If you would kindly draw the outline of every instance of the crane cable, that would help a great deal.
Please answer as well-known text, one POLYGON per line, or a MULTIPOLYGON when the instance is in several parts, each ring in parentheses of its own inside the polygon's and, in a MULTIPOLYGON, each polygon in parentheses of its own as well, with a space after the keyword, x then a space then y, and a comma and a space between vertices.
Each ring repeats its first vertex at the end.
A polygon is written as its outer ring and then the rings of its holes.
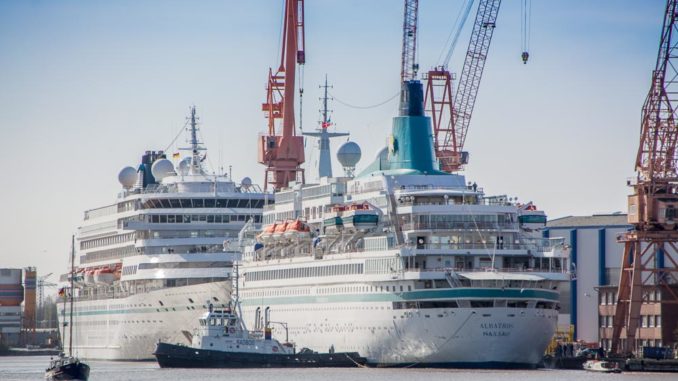
POLYGON ((525 65, 529 58, 529 49, 531 30, 530 26, 531 12, 531 0, 521 0, 521 46, 522 52, 521 57, 525 65))
POLYGON ((337 97, 332 93, 328 92, 333 99, 339 103, 350 108, 359 109, 369 109, 378 107, 384 105, 388 103, 400 95, 400 89, 399 91, 394 94, 394 95, 382 102, 373 105, 365 106, 354 105, 343 101, 337 97))
POLYGON ((450 32, 444 46, 449 46, 445 55, 444 62, 442 59, 445 49, 441 50, 438 60, 442 67, 447 67, 452 56, 459 38, 462 30, 470 14, 474 1, 475 0, 466 0, 466 3, 460 9, 454 24, 454 28, 450 32))

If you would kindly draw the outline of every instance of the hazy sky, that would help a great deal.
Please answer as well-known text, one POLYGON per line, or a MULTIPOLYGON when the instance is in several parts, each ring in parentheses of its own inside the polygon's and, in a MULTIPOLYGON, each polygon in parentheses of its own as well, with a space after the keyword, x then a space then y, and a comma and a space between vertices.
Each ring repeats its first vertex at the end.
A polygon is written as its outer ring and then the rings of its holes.
MULTIPOLYGON (((83 210, 113 203, 120 188, 116 177, 120 167, 137 164, 144 150, 166 148, 185 122, 190 104, 197 106, 209 160, 214 167, 233 165, 234 178, 249 176, 261 184, 264 170, 256 161, 256 137, 267 125, 261 110, 269 66, 278 66, 282 0, 222 1, 42 1, 0 0, 0 160, 4 171, 1 192, 5 215, 0 222, 0 267, 38 266, 39 274, 65 271, 71 236, 81 222, 83 210)), ((624 211, 638 141, 640 112, 655 62, 665 0, 532 0, 530 62, 521 64, 520 0, 503 0, 466 145, 472 156, 465 174, 491 194, 504 194, 535 203, 551 217, 624 211)), ((394 101, 372 109, 353 109, 337 101, 361 106, 379 104, 398 92, 403 0, 307 0, 303 130, 316 128, 321 82, 327 73, 337 100, 331 105, 337 129, 350 131, 364 153, 358 169, 368 164, 385 141, 398 105, 394 101)), ((422 71, 436 64, 463 1, 459 0, 420 0, 419 59, 422 71)), ((471 29, 467 27, 459 42, 450 68, 459 73, 471 29)))

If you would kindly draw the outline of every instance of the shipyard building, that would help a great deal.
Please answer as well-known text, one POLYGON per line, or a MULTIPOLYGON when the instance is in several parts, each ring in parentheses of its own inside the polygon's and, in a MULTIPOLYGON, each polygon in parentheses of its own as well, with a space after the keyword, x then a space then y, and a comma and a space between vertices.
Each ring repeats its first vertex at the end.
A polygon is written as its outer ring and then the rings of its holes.
MULTIPOLYGON (((544 235, 548 237, 562 237, 570 247, 573 276, 569 286, 569 293, 563 293, 563 302, 570 306, 562 308, 560 321, 569 321, 573 331, 573 339, 598 344, 609 350, 612 337, 612 326, 616 305, 621 263, 625 244, 617 241, 619 236, 632 229, 632 225, 628 223, 626 214, 616 213, 587 216, 570 216, 552 220, 548 222, 544 235)), ((678 305, 671 303, 673 294, 663 286, 659 291, 652 287, 647 287, 647 291, 643 293, 643 303, 641 310, 640 330, 637 336, 642 346, 663 346, 675 344, 678 325, 678 305)), ((658 259, 656 266, 671 266, 658 259)), ((678 295, 678 285, 671 287, 678 295)), ((622 330, 622 342, 626 333, 622 330)))

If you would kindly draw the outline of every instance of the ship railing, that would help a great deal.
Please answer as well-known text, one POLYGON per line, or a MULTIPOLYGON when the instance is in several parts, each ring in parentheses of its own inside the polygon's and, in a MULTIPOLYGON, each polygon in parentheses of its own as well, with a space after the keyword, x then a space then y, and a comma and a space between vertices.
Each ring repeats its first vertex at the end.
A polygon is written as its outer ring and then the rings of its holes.
POLYGON ((517 230, 516 223, 481 222, 483 221, 476 222, 472 222, 434 221, 430 221, 428 222, 410 222, 402 224, 402 228, 404 231, 409 230, 477 230, 475 229, 484 230, 517 230))
POLYGON ((537 265, 533 267, 516 266, 506 267, 488 267, 488 266, 472 268, 462 267, 464 266, 456 267, 445 267, 423 268, 407 268, 402 270, 406 272, 414 272, 419 273, 423 272, 444 273, 467 273, 488 272, 511 273, 515 274, 522 273, 567 273, 569 270, 560 266, 552 266, 550 267, 537 265))
POLYGON ((421 250, 481 250, 485 249, 490 250, 525 250, 531 253, 547 253, 559 249, 564 249, 563 238, 535 238, 533 239, 523 239, 519 242, 471 242, 467 243, 453 242, 443 242, 411 245, 415 248, 421 250))
POLYGON ((398 191, 416 191, 439 190, 452 191, 465 193, 470 190, 469 194, 476 193, 483 194, 485 190, 481 187, 477 187, 474 189, 472 185, 462 186, 442 186, 430 184, 425 184, 421 185, 396 185, 395 190, 398 191))

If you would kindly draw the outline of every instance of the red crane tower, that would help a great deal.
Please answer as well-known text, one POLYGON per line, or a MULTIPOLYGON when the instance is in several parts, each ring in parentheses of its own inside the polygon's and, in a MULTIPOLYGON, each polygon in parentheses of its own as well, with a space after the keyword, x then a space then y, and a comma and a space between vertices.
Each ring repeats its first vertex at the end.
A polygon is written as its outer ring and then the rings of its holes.
POLYGON ((275 74, 269 68, 269 77, 267 87, 267 101, 261 105, 268 119, 268 132, 259 137, 258 146, 258 162, 265 165, 265 190, 270 184, 275 190, 287 187, 291 181, 299 181, 304 182, 304 173, 301 165, 305 160, 304 155, 303 136, 296 136, 295 127, 294 102, 296 64, 302 65, 305 63, 304 10, 304 0, 286 0, 283 24, 282 50, 280 66, 275 74), (276 119, 282 119, 282 126, 280 134, 276 133, 276 119))
POLYGON ((452 76, 446 67, 452 54, 448 54, 444 64, 428 72, 425 99, 426 110, 432 118, 434 137, 434 149, 442 171, 451 172, 459 171, 468 161, 468 155, 463 149, 466 136, 470 122, 484 67, 496 22, 501 0, 480 0, 463 67, 456 92, 452 98, 452 76))
POLYGON ((613 324, 611 349, 613 353, 630 353, 638 348, 637 343, 642 304, 654 291, 663 290, 662 304, 678 303, 675 287, 678 283, 678 175, 676 144, 678 135, 676 127, 676 107, 678 103, 678 44, 674 35, 677 31, 677 0, 667 0, 657 61, 652 76, 651 86, 642 110, 640 142, 635 165, 637 176, 634 182, 629 181, 634 193, 628 197, 628 221, 634 228, 621 237, 624 248, 615 314, 613 324), (625 342, 621 338, 623 330, 626 337, 625 342))

